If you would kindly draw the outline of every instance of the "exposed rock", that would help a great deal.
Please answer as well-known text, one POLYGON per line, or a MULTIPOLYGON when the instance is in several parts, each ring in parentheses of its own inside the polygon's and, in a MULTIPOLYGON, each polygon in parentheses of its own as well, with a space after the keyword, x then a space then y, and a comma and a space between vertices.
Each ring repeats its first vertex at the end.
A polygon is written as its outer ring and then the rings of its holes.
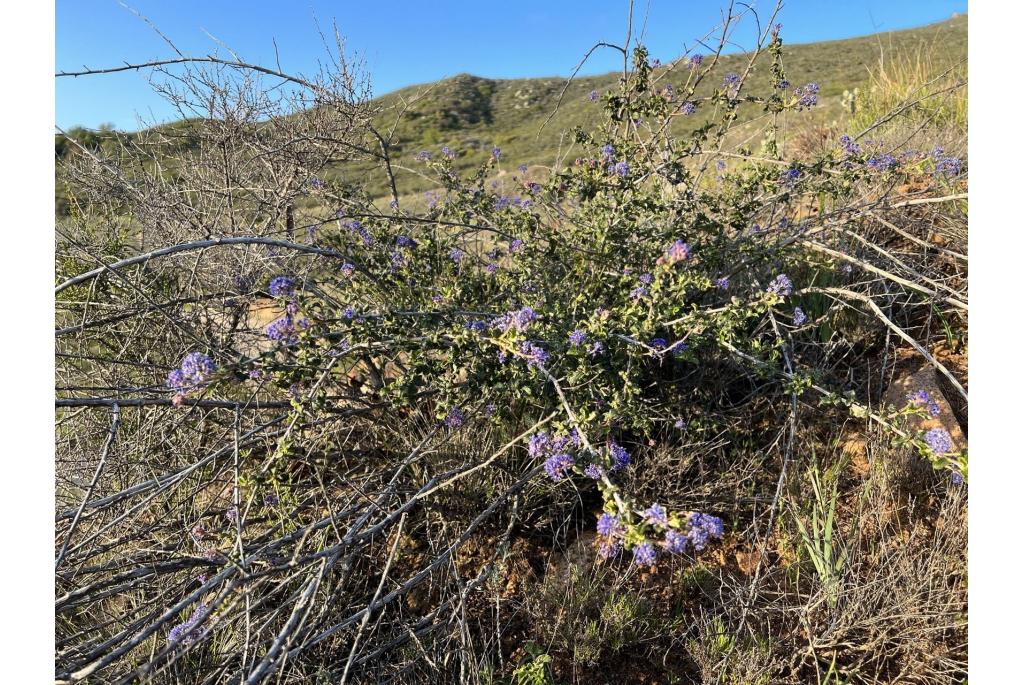
POLYGON ((937 417, 913 417, 910 424, 914 430, 925 431, 935 428, 943 428, 951 435, 953 452, 967 447, 967 439, 938 380, 938 374, 931 365, 925 364, 909 375, 904 375, 894 380, 882 399, 887 404, 903 408, 908 402, 907 396, 920 390, 925 390, 938 406, 939 412, 937 417))

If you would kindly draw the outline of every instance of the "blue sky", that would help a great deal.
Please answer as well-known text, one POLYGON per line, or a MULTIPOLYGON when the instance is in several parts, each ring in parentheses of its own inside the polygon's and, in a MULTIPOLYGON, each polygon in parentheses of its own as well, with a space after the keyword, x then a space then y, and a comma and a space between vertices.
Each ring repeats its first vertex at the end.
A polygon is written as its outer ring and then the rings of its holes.
MULTIPOLYGON (((321 0, 128 0, 128 4, 147 17, 186 54, 201 55, 223 50, 209 35, 230 47, 246 61, 273 64, 275 39, 283 70, 290 73, 312 72, 322 52, 316 21, 327 31, 334 19, 349 48, 365 58, 376 94, 465 72, 492 78, 568 75, 594 41, 622 42, 625 33, 627 0, 520 0, 513 2, 450 0, 385 1, 321 0)), ((174 56, 171 49, 151 28, 115 0, 56 0, 56 63, 58 71, 111 66, 174 56)), ((948 18, 954 12, 967 12, 967 0, 788 0, 780 15, 784 37, 789 43, 810 42, 912 27, 948 18)), ((137 114, 148 123, 175 118, 166 103, 150 89, 145 72, 56 80, 56 124, 63 129, 76 125, 95 127, 107 121, 126 131, 138 128, 137 114)), ((678 55, 717 24, 725 0, 636 0, 633 19, 638 32, 646 19, 645 41, 653 55, 665 61, 678 55)), ((621 67, 621 58, 607 51, 593 58, 581 73, 597 75, 621 67)), ((760 12, 769 12, 774 2, 755 2, 760 12)), ((738 34, 741 42, 749 40, 749 32, 738 34)))

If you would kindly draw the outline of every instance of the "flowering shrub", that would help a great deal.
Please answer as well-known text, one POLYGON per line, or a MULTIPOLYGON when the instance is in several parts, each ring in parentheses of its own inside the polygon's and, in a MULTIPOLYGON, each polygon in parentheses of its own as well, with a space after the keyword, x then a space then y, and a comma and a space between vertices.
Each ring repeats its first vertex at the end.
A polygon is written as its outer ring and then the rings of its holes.
MULTIPOLYGON (((730 72, 711 99, 724 111, 721 124, 707 123, 687 143, 671 142, 670 134, 651 135, 625 123, 695 112, 694 87, 703 76, 700 56, 691 57, 687 83, 666 92, 652 84, 652 67, 642 46, 633 53, 634 68, 618 93, 604 94, 605 122, 597 131, 573 133, 581 152, 572 164, 551 174, 545 183, 521 182, 520 192, 530 199, 510 198, 485 180, 502 158, 498 147, 474 175, 463 177, 451 165, 459 152, 447 146, 416 155, 444 190, 433 198, 425 215, 338 212, 338 231, 320 234, 317 242, 346 256, 340 279, 327 272, 310 277, 322 287, 300 291, 294 278, 279 275, 270 282, 269 294, 289 299, 288 314, 268 327, 267 336, 288 346, 286 354, 313 369, 325 354, 344 357, 372 348, 407 357, 403 372, 379 389, 381 399, 396 406, 411 406, 425 392, 440 392, 443 424, 459 429, 485 406, 497 403, 521 413, 556 412, 557 434, 534 433, 528 451, 555 484, 578 477, 598 483, 605 505, 603 555, 630 549, 637 564, 653 564, 660 548, 677 553, 688 544, 697 551, 724 534, 722 521, 705 513, 668 512, 657 504, 643 510, 624 495, 616 475, 633 461, 623 443, 641 440, 668 418, 659 407, 682 407, 685 414, 706 413, 711 404, 687 378, 735 353, 773 367, 786 355, 787 340, 765 330, 765 323, 784 312, 798 328, 809 321, 804 309, 788 302, 801 286, 786 273, 811 274, 808 256, 793 246, 799 236, 824 224, 797 213, 798 195, 828 195, 840 201, 852 181, 901 165, 892 154, 867 152, 845 135, 834 153, 807 167, 791 166, 780 175, 772 165, 751 161, 726 175, 726 186, 707 186, 700 177, 741 100, 771 112, 800 111, 816 106, 821 87, 809 82, 786 99, 778 31, 770 44, 775 82, 768 95, 743 95, 743 76, 730 72), (328 341, 338 338, 359 342, 341 352, 328 341), (312 319, 293 319, 299 305, 312 319), (679 380, 652 384, 654 378, 669 375, 679 380), (306 327, 322 333, 299 338, 306 327)), ((316 384, 301 364, 275 376, 283 389, 316 384)), ((949 441, 932 432, 923 438, 932 453, 948 453, 949 441)), ((936 173, 960 173, 958 165, 934 151, 936 173)), ((782 397, 793 387, 767 386, 761 392, 782 397)), ((765 155, 775 155, 773 130, 768 131, 765 155)))

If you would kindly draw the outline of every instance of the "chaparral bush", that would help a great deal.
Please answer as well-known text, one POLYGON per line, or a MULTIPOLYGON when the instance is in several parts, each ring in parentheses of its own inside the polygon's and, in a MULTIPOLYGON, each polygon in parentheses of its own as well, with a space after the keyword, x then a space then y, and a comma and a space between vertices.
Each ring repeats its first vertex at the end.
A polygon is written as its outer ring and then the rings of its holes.
MULTIPOLYGON (((564 541, 564 520, 591 531, 596 562, 622 578, 666 565, 683 571, 722 545, 775 533, 787 467, 811 442, 835 439, 828 426, 851 420, 872 424, 890 450, 912 451, 960 480, 967 477, 966 451, 942 428, 916 429, 933 404, 925 390, 894 406, 879 403, 876 346, 903 343, 967 398, 960 382, 929 349, 940 325, 960 331, 967 312, 963 286, 941 260, 951 251, 906 228, 908 210, 934 211, 958 200, 967 165, 939 149, 910 149, 860 130, 844 131, 814 160, 788 158, 784 132, 820 107, 820 83, 789 83, 780 26, 765 27, 742 72, 718 69, 720 46, 659 66, 641 45, 620 48, 626 64, 618 88, 571 106, 601 107, 600 126, 573 130, 565 157, 548 167, 519 166, 496 146, 475 172, 457 170, 457 145, 393 157, 391 133, 371 125, 372 106, 354 68, 339 52, 331 69, 308 79, 231 60, 196 60, 163 87, 188 120, 180 127, 155 129, 115 154, 85 148, 63 160, 73 211, 58 233, 60 455, 57 676, 64 681, 342 682, 452 677, 486 670, 470 656, 492 609, 472 599, 498 578, 531 577, 513 553, 536 556, 538 530, 564 541), (391 191, 384 199, 326 176, 333 164, 376 161, 391 191), (429 197, 404 195, 393 173, 399 165, 434 180, 429 197), (876 235, 888 225, 909 236, 910 251, 892 255, 876 235), (679 137, 674 122, 683 116, 700 124, 679 137), (736 141, 739 126, 757 125, 758 136, 736 141), (892 200, 896 187, 910 184, 914 197, 892 200), (434 663, 459 643, 464 656, 434 663)), ((627 630, 596 610, 618 604, 597 596, 576 602, 593 609, 586 660, 620 650, 595 643, 598 630, 641 644, 653 623, 627 630)), ((781 669, 766 647, 745 637, 717 648, 689 642, 696 663, 732 663, 741 647, 781 669)), ((492 671, 513 652, 498 638, 486 667, 492 671)))

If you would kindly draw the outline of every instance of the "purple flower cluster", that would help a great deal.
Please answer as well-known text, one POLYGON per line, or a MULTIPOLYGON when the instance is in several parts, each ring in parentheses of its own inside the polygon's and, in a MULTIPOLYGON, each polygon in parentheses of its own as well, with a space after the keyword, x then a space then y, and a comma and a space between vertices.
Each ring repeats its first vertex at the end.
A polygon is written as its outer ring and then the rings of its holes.
POLYGON ((684 101, 680 107, 681 113, 685 116, 689 116, 693 115, 696 111, 696 105, 691 101, 684 101))
POLYGON ((661 527, 666 527, 668 524, 668 516, 665 508, 655 502, 648 509, 643 512, 646 521, 651 524, 661 527))
POLYGON ((796 326, 800 326, 806 322, 807 318, 804 312, 800 307, 795 307, 793 315, 793 324, 796 326))
POLYGON ((459 428, 464 424, 465 418, 461 407, 455 406, 448 413, 443 422, 447 427, 455 429, 459 428))
POLYGON ((952 450, 952 440, 950 435, 944 428, 933 428, 925 433, 924 439, 930 450, 937 454, 949 454, 952 450))
POLYGON ((519 347, 519 351, 526 359, 528 366, 533 367, 542 367, 547 363, 549 356, 548 352, 531 341, 525 340, 520 343, 519 347))
POLYGON ((575 347, 579 347, 586 341, 588 334, 584 329, 577 329, 568 335, 568 339, 571 346, 575 347))
POLYGON ((269 291, 272 297, 287 297, 293 294, 295 286, 295 280, 287 276, 279 276, 272 279, 269 284, 269 291))
POLYGON ((695 512, 690 515, 687 522, 689 527, 687 536, 694 549, 699 551, 703 549, 710 538, 720 539, 724 532, 724 525, 721 519, 712 515, 695 512))
POLYGON ((800 110, 812 108, 818 104, 818 95, 820 91, 820 86, 815 82, 811 82, 800 88, 794 89, 794 95, 798 96, 797 105, 797 109, 800 110))
POLYGON ((570 454, 564 453, 556 453, 547 458, 544 463, 544 470, 552 481, 558 482, 564 479, 572 470, 575 465, 575 460, 570 454))
POLYGON ((356 268, 353 264, 349 262, 344 262, 341 267, 341 271, 344 276, 350 278, 355 274, 356 268))
POLYGON ((613 170, 616 175, 622 178, 628 177, 629 171, 629 166, 627 162, 623 161, 618 161, 620 162, 615 163, 613 170))
POLYGON ((588 99, 592 102, 594 102, 598 100, 599 96, 599 94, 597 90, 593 90, 588 94, 588 99))
POLYGON ((625 468, 631 463, 631 457, 629 453, 626 449, 612 441, 609 446, 609 451, 612 461, 611 471, 617 471, 625 468))
POLYGON ((523 240, 516 238, 511 241, 508 248, 510 253, 516 253, 522 250, 526 246, 523 240))
POLYGON ((803 172, 796 168, 790 168, 782 173, 779 180, 780 184, 789 188, 793 188, 800 178, 803 172))
POLYGON ((373 241, 372 237, 364 225, 360 221, 353 219, 344 225, 347 229, 356 233, 361 237, 365 246, 371 245, 373 241))
POLYGON ((959 175, 962 171, 962 161, 957 157, 945 155, 942 147, 936 147, 932 152, 932 156, 935 161, 935 173, 946 178, 950 178, 959 175))
POLYGON ((449 251, 449 257, 452 262, 459 263, 463 258, 465 254, 460 248, 454 247, 449 251))
POLYGON ((202 386, 215 371, 216 367, 215 363, 208 355, 198 352, 191 352, 184 357, 179 368, 172 370, 168 375, 166 381, 167 386, 180 394, 185 394, 195 388, 202 386))
POLYGON ((425 150, 418 153, 415 158, 420 161, 429 161, 432 156, 430 152, 425 150))
POLYGON ((716 287, 723 290, 727 290, 729 288, 730 282, 728 277, 720 277, 714 281, 716 287))
POLYGON ((844 135, 840 137, 839 142, 844 151, 847 156, 859 155, 861 151, 861 147, 848 135, 844 135))
POLYGON ((883 172, 891 170, 895 168, 900 164, 897 158, 892 155, 887 153, 883 153, 869 158, 865 163, 872 171, 883 172))
POLYGON ((185 621, 172 627, 168 635, 168 642, 172 645, 180 644, 185 645, 191 644, 201 636, 199 629, 200 624, 205 620, 209 612, 208 608, 206 604, 200 604, 193 611, 192 615, 185 621))
POLYGON ((935 400, 931 398, 929 393, 922 388, 917 391, 907 395, 907 399, 910 404, 916 407, 925 407, 931 417, 935 418, 939 416, 940 412, 940 408, 935 400))
POLYGON ((493 320, 491 326, 503 332, 514 329, 518 332, 524 332, 531 324, 537 320, 538 316, 532 308, 527 306, 519 310, 513 310, 493 320))
POLYGON ((697 53, 689 57, 689 65, 691 69, 697 69, 702 63, 705 57, 701 54, 697 53))
POLYGON ((691 256, 691 249, 689 245, 682 240, 678 239, 669 246, 666 252, 665 260, 669 265, 686 260, 691 256))
POLYGON ((645 541, 633 548, 634 557, 633 559, 634 563, 640 566, 650 566, 655 563, 657 556, 657 549, 650 543, 645 541))
POLYGON ((289 307, 284 317, 280 318, 269 325, 266 330, 266 334, 270 340, 283 343, 286 345, 291 345, 296 343, 298 339, 298 332, 309 327, 309 321, 304 316, 296 321, 293 313, 289 307))
POLYGON ((788 296, 792 293, 792 283, 785 273, 776 276, 776 277, 769 285, 766 291, 783 297, 788 296))
POLYGON ((723 81, 723 86, 733 94, 737 91, 741 81, 741 77, 735 72, 730 72, 725 77, 723 81))

